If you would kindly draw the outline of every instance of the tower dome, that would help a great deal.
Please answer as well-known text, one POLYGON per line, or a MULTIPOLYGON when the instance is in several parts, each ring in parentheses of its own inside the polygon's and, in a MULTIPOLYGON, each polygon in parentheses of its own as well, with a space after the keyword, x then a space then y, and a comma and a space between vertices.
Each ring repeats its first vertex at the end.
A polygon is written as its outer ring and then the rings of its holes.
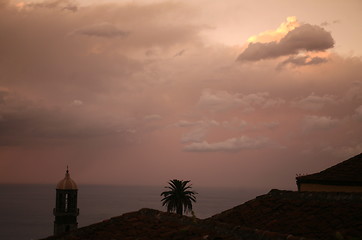
POLYGON ((56 187, 56 205, 54 209, 53 208, 53 213, 55 217, 54 226, 54 235, 59 235, 63 233, 68 232, 72 230, 77 229, 78 224, 77 221, 77 217, 79 214, 79 208, 77 208, 77 199, 78 189, 76 184, 70 177, 69 171, 67 165, 67 168, 64 179, 59 182, 56 187))
POLYGON ((63 179, 57 184, 56 189, 67 190, 78 190, 77 185, 70 177, 69 171, 67 166, 67 168, 66 173, 64 179, 63 179))

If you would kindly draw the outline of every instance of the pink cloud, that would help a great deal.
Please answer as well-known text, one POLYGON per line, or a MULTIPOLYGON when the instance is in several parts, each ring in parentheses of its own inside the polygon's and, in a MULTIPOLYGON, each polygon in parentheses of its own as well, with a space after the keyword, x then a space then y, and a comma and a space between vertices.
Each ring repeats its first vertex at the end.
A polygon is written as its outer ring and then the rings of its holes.
POLYGON ((307 24, 303 24, 287 33, 279 42, 273 41, 265 43, 255 42, 257 43, 249 43, 248 47, 238 56, 237 61, 256 61, 264 59, 276 58, 281 56, 285 56, 289 55, 296 54, 302 51, 323 51, 333 47, 334 45, 334 41, 330 33, 318 26, 314 25, 307 24))
POLYGON ((230 93, 226 91, 218 91, 204 90, 201 95, 198 104, 198 108, 206 109, 212 111, 221 111, 236 108, 242 108, 244 112, 253 111, 257 107, 266 108, 278 106, 285 103, 284 99, 277 98, 273 98, 269 97, 269 93, 265 92, 261 92, 248 94, 234 93, 230 93))
POLYGON ((224 141, 212 143, 207 142, 207 141, 192 143, 184 147, 184 151, 199 152, 209 152, 222 151, 220 152, 227 151, 238 151, 248 149, 256 149, 266 147, 270 141, 266 138, 260 138, 254 139, 244 136, 239 137, 241 138, 231 138, 224 141))
POLYGON ((361 105, 355 109, 355 113, 357 118, 360 120, 362 120, 362 105, 361 105))
POLYGON ((122 37, 126 37, 129 33, 120 29, 116 26, 112 24, 105 22, 102 23, 94 24, 90 26, 86 26, 78 29, 73 32, 73 34, 80 34, 88 36, 100 37, 109 38, 122 37))
POLYGON ((326 130, 334 127, 338 124, 339 120, 331 118, 330 116, 321 116, 309 115, 311 116, 306 116, 304 119, 304 128, 306 131, 319 130, 326 130))
POLYGON ((315 93, 313 93, 308 96, 304 98, 298 100, 294 102, 293 101, 293 106, 295 106, 299 107, 303 109, 310 110, 318 110, 322 109, 325 105, 335 104, 336 102, 335 97, 334 97, 330 95, 317 96, 315 93))
MULTIPOLYGON (((0 182, 55 182, 54 174, 71 162, 77 177, 82 183, 147 184, 158 185, 175 176, 187 177, 197 184, 214 185, 213 179, 224 176, 217 184, 224 186, 256 186, 295 187, 293 175, 298 172, 320 170, 339 160, 334 152, 324 151, 328 146, 346 153, 358 151, 362 131, 360 121, 362 62, 359 57, 347 57, 338 54, 339 48, 332 54, 311 53, 311 51, 327 50, 332 44, 331 33, 314 25, 291 23, 277 36, 268 31, 262 31, 281 19, 278 15, 273 22, 255 21, 255 11, 250 21, 237 21, 237 27, 230 27, 228 19, 235 22, 233 16, 227 17, 214 6, 215 14, 219 14, 220 25, 213 27, 214 20, 201 14, 211 14, 209 3, 204 5, 182 1, 150 2, 124 4, 119 2, 78 7, 76 11, 62 10, 61 4, 17 8, 10 2, 0 9, 0 76, 0 151, 3 174, 0 175, 0 182), (218 27, 236 34, 245 32, 245 38, 258 28, 262 33, 255 38, 261 43, 259 59, 269 58, 269 61, 250 61, 246 65, 234 60, 240 53, 240 47, 214 41, 218 27), (288 61, 282 71, 276 71, 275 67, 282 61, 288 61), (46 172, 39 170, 38 165, 46 167, 46 172), (294 66, 309 65, 301 68, 289 68, 294 66), (314 57, 327 58, 326 62, 314 57), (131 32, 126 37, 121 32, 131 32), (271 40, 273 48, 267 47, 271 40)), ((343 45, 340 34, 332 29, 339 46, 343 45)), ((216 3, 230 10, 229 1, 216 3)))

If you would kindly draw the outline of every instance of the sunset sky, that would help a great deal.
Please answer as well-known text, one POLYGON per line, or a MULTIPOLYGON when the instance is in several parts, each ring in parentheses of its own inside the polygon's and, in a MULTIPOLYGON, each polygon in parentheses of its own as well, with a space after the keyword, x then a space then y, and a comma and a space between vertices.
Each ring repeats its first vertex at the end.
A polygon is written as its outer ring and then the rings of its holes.
POLYGON ((199 0, 180 1, 154 0, 58 0, 40 1, 0 0, 0 183, 55 183, 63 177, 68 164, 73 179, 79 184, 162 185, 175 178, 189 180, 196 186, 220 186, 262 188, 296 189, 295 175, 317 172, 362 152, 362 1, 358 0, 273 0, 227 0, 221 1, 199 0))

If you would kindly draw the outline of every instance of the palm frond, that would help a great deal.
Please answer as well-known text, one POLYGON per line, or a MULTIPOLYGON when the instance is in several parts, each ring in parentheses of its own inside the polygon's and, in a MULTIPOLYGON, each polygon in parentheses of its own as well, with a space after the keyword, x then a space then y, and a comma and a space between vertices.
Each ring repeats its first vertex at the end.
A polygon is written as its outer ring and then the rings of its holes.
POLYGON ((188 180, 186 181, 174 179, 168 182, 169 186, 164 187, 169 190, 161 193, 161 196, 163 196, 162 202, 162 206, 166 206, 168 212, 176 212, 182 215, 183 212, 187 213, 188 212, 192 211, 192 203, 197 201, 195 195, 198 193, 194 191, 191 191, 192 187, 192 185, 187 185, 191 182, 188 180))

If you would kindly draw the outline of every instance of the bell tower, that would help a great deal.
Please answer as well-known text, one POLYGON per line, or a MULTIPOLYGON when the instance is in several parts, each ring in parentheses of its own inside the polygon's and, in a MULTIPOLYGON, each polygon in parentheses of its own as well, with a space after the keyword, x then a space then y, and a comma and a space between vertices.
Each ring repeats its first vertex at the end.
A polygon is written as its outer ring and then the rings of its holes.
POLYGON ((60 181, 56 187, 56 205, 54 209, 53 208, 53 213, 55 217, 54 226, 54 235, 59 235, 66 232, 76 229, 78 225, 77 221, 77 217, 79 214, 79 210, 77 207, 77 193, 78 189, 76 184, 70 177, 68 166, 65 174, 65 178, 60 181))

